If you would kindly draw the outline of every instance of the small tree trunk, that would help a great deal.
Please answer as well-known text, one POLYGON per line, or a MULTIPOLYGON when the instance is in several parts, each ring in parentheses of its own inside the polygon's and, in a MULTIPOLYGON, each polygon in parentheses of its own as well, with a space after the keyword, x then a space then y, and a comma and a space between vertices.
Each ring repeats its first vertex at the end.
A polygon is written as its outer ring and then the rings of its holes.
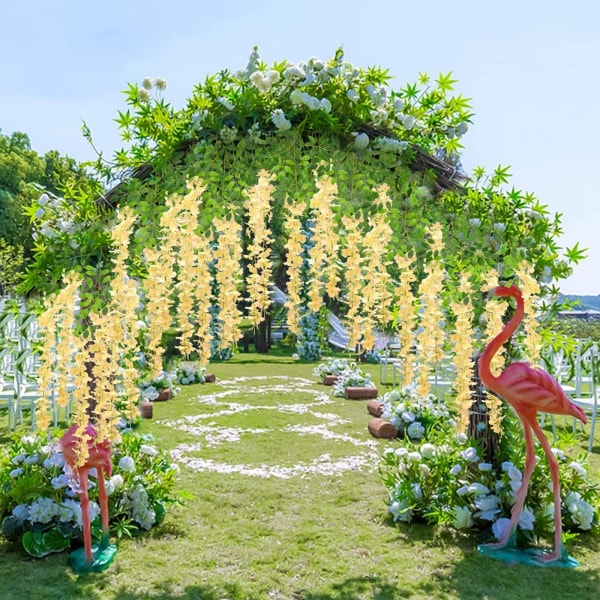
POLYGON ((264 319, 259 325, 254 334, 254 339, 255 349, 257 353, 268 353, 271 343, 270 336, 271 338, 271 312, 269 308, 264 319))

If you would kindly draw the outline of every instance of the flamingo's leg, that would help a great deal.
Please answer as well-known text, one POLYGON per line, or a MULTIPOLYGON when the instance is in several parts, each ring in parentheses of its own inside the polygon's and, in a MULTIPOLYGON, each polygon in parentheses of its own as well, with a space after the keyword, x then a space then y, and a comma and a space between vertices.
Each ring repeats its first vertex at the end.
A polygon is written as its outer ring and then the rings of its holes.
POLYGON ((98 467, 98 482, 99 500, 101 512, 102 537, 101 544, 101 548, 106 548, 109 543, 109 520, 108 503, 104 477, 104 467, 98 467))
POLYGON ((82 530, 84 542, 85 556, 86 562, 93 562, 92 546, 91 539, 91 527, 89 515, 88 479, 88 469, 85 467, 81 467, 78 471, 78 477, 81 490, 80 502, 82 513, 82 530))
POLYGON ((514 504, 512 509, 510 522, 504 535, 498 542, 484 545, 489 548, 503 548, 507 546, 518 525, 528 491, 530 481, 536 462, 533 438, 531 430, 532 424, 527 420, 522 418, 526 447, 526 459, 524 471, 520 487, 516 495, 514 504))
POLYGON ((546 554, 540 557, 541 562, 548 562, 568 558, 568 556, 562 542, 562 522, 559 471, 558 464, 550 446, 542 430, 537 423, 532 426, 542 446, 547 458, 553 486, 554 506, 555 530, 554 549, 552 553, 546 554))

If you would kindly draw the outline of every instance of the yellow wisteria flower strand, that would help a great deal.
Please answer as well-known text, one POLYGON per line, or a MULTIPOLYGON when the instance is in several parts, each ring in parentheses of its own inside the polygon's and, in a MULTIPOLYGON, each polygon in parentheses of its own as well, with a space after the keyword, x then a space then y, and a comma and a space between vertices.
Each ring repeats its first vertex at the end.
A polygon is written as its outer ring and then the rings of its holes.
POLYGON ((272 182, 274 175, 262 170, 258 173, 258 184, 243 192, 246 197, 244 204, 248 220, 247 224, 250 240, 247 249, 248 270, 249 272, 246 283, 249 297, 249 305, 248 316, 255 329, 264 319, 265 314, 271 304, 272 272, 271 249, 271 237, 268 225, 271 211, 272 195, 275 189, 272 182))
POLYGON ((178 240, 176 261, 177 269, 177 280, 174 286, 177 303, 176 313, 175 317, 178 331, 178 349, 182 356, 187 358, 196 349, 192 343, 194 332, 197 327, 195 301, 198 297, 196 289, 198 276, 202 277, 202 270, 207 270, 206 254, 202 253, 202 257, 205 262, 200 265, 199 254, 202 245, 200 238, 196 232, 202 199, 202 195, 205 189, 203 182, 199 178, 195 177, 186 183, 187 193, 179 199, 177 206, 177 236, 178 240))
POLYGON ((292 334, 299 335, 301 330, 299 325, 300 317, 302 282, 302 274, 304 246, 306 242, 306 236, 302 229, 302 217, 306 209, 306 204, 302 202, 294 202, 290 200, 286 205, 288 213, 285 222, 284 227, 288 234, 287 240, 285 244, 286 256, 285 264, 288 281, 287 286, 287 295, 285 306, 288 312, 287 320, 289 329, 292 334))
POLYGON ((466 432, 469 424, 469 413, 472 402, 471 393, 471 386, 473 374, 474 335, 473 324, 473 318, 474 310, 472 301, 473 287, 470 281, 470 272, 462 272, 457 292, 458 297, 450 302, 450 307, 455 317, 455 326, 449 337, 453 352, 453 363, 456 371, 455 375, 454 386, 456 393, 455 401, 459 408, 457 426, 459 431, 466 432))
POLYGON ((69 397, 67 387, 73 378, 75 363, 72 357, 78 358, 76 351, 76 339, 74 333, 75 314, 81 283, 81 277, 73 272, 69 272, 64 279, 64 287, 56 294, 46 299, 45 304, 45 309, 39 316, 37 321, 39 330, 40 344, 39 366, 37 372, 37 380, 40 396, 36 405, 36 426, 42 431, 46 431, 50 425, 52 405, 51 400, 53 394, 60 398, 61 406, 66 406, 69 401, 69 397))
POLYGON ((378 198, 375 202, 381 209, 375 216, 369 218, 369 228, 365 234, 362 246, 364 250, 364 268, 362 300, 362 312, 364 328, 364 338, 363 343, 366 350, 372 350, 375 344, 375 333, 376 324, 379 323, 384 327, 388 325, 392 319, 392 310, 391 277, 388 271, 389 262, 386 257, 393 232, 387 217, 390 200, 387 194, 390 187, 384 184, 377 188, 378 198))
POLYGON ((411 285, 416 278, 412 265, 415 260, 414 256, 398 255, 394 258, 400 273, 399 282, 395 290, 397 321, 398 326, 399 356, 401 360, 401 369, 400 382, 402 387, 411 385, 414 379, 415 357, 412 349, 415 342, 415 325, 416 321, 415 310, 415 299, 411 285))
MULTIPOLYGON (((137 416, 137 402, 139 393, 136 383, 138 373, 134 363, 135 355, 138 349, 140 328, 138 317, 140 298, 135 283, 129 276, 126 262, 129 257, 129 243, 136 217, 131 208, 125 207, 117 212, 117 222, 111 232, 114 258, 113 277, 110 283, 110 289, 111 301, 109 309, 111 313, 110 318, 115 339, 119 340, 119 350, 121 369, 119 375, 121 389, 120 394, 125 401, 124 414, 127 419, 132 420, 137 416)), ((114 355, 113 360, 118 358, 114 355)))
POLYGON ((339 242, 335 227, 334 214, 332 207, 338 191, 337 186, 328 175, 323 175, 316 183, 318 190, 309 201, 314 220, 313 244, 309 251, 309 299, 308 308, 316 314, 323 305, 323 291, 327 293, 330 298, 336 298, 339 293, 339 274, 336 260, 338 253, 339 242))
POLYGON ((533 271, 532 265, 523 260, 515 271, 518 279, 518 284, 523 296, 525 311, 525 316, 523 322, 523 328, 525 334, 523 344, 524 344, 526 359, 534 366, 539 366, 541 351, 541 337, 538 330, 539 326, 536 316, 540 289, 539 285, 532 275, 533 271))
MULTIPOLYGON (((485 306, 483 318, 486 325, 484 336, 486 344, 500 333, 504 326, 503 317, 506 310, 506 306, 505 302, 488 301, 485 306)), ((487 395, 486 402, 489 412, 490 425, 495 432, 500 433, 501 431, 502 412, 503 408, 502 403, 496 396, 488 393, 487 395)), ((498 350, 491 363, 491 370, 494 375, 499 376, 504 366, 505 360, 505 347, 498 350)), ((486 292, 498 286, 498 274, 495 269, 491 269, 485 274, 482 291, 486 292)))
POLYGON ((363 332, 361 310, 361 296, 363 285, 363 259, 361 255, 362 235, 362 228, 363 222, 361 217, 354 216, 350 217, 343 216, 342 221, 345 232, 345 244, 341 251, 341 255, 345 260, 346 301, 348 306, 346 320, 348 324, 349 348, 356 348, 358 344, 362 342, 363 332))
POLYGON ((196 236, 196 241, 193 242, 196 254, 196 260, 193 277, 195 284, 194 290, 196 325, 195 337, 199 364, 203 366, 207 365, 211 356, 211 344, 213 337, 211 329, 211 308, 213 299, 212 292, 212 276, 208 266, 212 258, 211 247, 212 239, 208 233, 202 236, 196 236))
POLYGON ((425 265, 426 276, 420 283, 418 292, 422 311, 420 317, 421 332, 418 336, 418 353, 419 367, 417 379, 417 392, 422 396, 429 394, 431 386, 429 379, 430 372, 438 368, 443 356, 444 334, 443 322, 444 318, 441 302, 441 297, 444 285, 445 273, 441 257, 441 253, 443 249, 443 236, 440 223, 436 223, 425 229, 430 239, 430 246, 432 257, 425 265))
POLYGON ((238 285, 241 281, 241 260, 242 256, 241 243, 241 226, 231 217, 214 220, 216 247, 213 251, 216 271, 215 278, 218 287, 217 304, 219 312, 220 329, 219 342, 220 349, 226 349, 234 345, 241 336, 239 325, 242 318, 242 314, 238 307, 240 296, 238 285))

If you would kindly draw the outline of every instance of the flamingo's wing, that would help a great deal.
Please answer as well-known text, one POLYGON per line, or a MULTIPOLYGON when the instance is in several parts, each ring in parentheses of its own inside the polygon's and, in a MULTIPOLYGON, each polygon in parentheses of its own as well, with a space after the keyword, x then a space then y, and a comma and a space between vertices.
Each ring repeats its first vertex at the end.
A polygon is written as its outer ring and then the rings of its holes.
POLYGON ((532 368, 528 363, 517 362, 509 365, 501 375, 502 388, 507 400, 524 405, 533 407, 538 411, 562 414, 566 412, 566 407, 570 402, 556 380, 546 372, 532 368))

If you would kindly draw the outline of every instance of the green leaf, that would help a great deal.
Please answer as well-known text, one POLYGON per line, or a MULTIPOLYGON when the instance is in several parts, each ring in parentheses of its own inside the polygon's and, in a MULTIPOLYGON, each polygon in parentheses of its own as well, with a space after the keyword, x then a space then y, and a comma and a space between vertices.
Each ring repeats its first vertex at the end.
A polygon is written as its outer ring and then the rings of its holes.
POLYGON ((32 556, 37 557, 42 557, 52 553, 60 552, 66 549, 70 546, 71 540, 70 536, 64 536, 55 528, 46 531, 36 530, 27 531, 23 534, 22 541, 23 546, 26 552, 32 556))
POLYGON ((579 241, 571 248, 566 248, 565 252, 567 259, 571 262, 576 264, 587 257, 587 248, 580 248, 579 241))

